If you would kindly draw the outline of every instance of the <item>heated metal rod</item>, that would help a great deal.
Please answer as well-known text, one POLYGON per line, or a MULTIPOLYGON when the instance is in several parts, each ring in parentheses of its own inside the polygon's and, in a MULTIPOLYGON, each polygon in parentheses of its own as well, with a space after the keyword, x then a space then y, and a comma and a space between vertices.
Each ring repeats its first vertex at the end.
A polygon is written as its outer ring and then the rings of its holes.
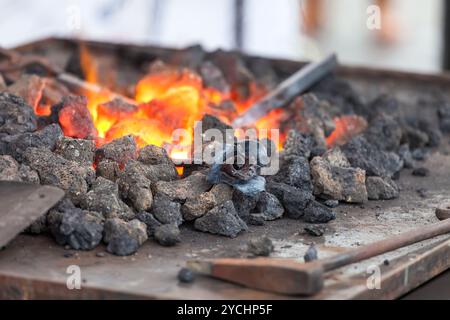
POLYGON ((262 99, 256 103, 245 112, 234 120, 232 124, 235 128, 245 127, 254 123, 259 119, 266 115, 272 110, 283 106, 296 96, 304 92, 332 71, 334 70, 338 63, 336 54, 331 54, 324 59, 318 62, 308 64, 284 81, 262 99))

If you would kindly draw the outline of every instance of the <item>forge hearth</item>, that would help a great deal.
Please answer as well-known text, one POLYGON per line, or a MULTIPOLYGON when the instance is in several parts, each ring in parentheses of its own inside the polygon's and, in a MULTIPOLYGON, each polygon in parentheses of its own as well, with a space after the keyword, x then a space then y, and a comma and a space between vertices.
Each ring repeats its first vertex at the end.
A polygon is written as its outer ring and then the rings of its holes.
MULTIPOLYGON (((434 173, 423 168, 423 162, 442 148, 450 129, 450 101, 441 88, 424 86, 417 96, 405 96, 377 92, 377 87, 364 82, 364 90, 358 87, 361 83, 344 79, 341 75, 330 75, 310 90, 254 124, 257 129, 280 129, 280 140, 271 145, 270 152, 279 153, 279 170, 273 175, 261 175, 261 164, 180 164, 177 160, 191 158, 195 121, 203 120, 203 133, 207 129, 229 130, 231 121, 296 69, 279 62, 220 51, 208 54, 198 47, 177 51, 158 49, 146 51, 127 46, 115 51, 92 45, 61 42, 48 48, 23 48, 23 52, 38 53, 56 65, 87 81, 108 89, 100 92, 84 91, 60 84, 42 69, 32 65, 25 69, 2 72, 0 87, 0 179, 55 185, 66 191, 66 198, 25 232, 36 234, 50 233, 59 244, 78 250, 92 250, 103 242, 109 252, 118 255, 132 255, 149 238, 164 246, 174 246, 182 242, 180 227, 234 238, 262 225, 270 226, 276 219, 293 219, 308 223, 319 224, 341 219, 340 205, 366 206, 373 200, 393 200, 402 194, 402 168, 410 169, 416 177, 434 173), (172 131, 181 128, 191 133, 176 145, 171 136, 172 131)), ((233 149, 243 142, 236 139, 233 149)), ((203 151, 214 145, 204 144, 203 151)), ((268 137, 260 137, 259 144, 268 137)))

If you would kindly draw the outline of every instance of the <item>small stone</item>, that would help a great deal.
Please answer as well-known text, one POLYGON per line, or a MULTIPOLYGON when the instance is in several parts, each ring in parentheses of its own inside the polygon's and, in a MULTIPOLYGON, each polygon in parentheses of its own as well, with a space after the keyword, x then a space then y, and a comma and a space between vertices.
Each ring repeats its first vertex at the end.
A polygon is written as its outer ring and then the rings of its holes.
POLYGON ((24 164, 21 164, 19 168, 19 174, 21 181, 36 184, 40 184, 40 179, 38 174, 37 171, 36 171, 32 169, 28 166, 24 164))
POLYGON ((103 219, 101 215, 97 213, 83 210, 74 207, 70 201, 65 200, 54 209, 51 210, 47 219, 50 230, 58 244, 63 245, 67 245, 76 250, 91 250, 94 248, 101 242, 103 229, 103 219))
POLYGON ((118 178, 120 174, 120 170, 119 166, 117 162, 110 160, 106 159, 97 163, 96 170, 96 174, 109 180, 115 182, 118 178))
POLYGON ((267 257, 268 256, 274 251, 274 247, 271 239, 265 236, 257 238, 255 238, 251 239, 248 243, 247 248, 248 248, 248 252, 255 256, 263 256, 267 257))
POLYGON ((280 202, 276 196, 270 193, 263 191, 259 196, 258 202, 257 202, 255 210, 256 212, 261 213, 266 221, 271 221, 276 219, 281 218, 284 212, 284 209, 280 202))
POLYGON ((102 258, 106 256, 106 253, 104 252, 97 252, 96 255, 96 257, 98 257, 102 258))
POLYGON ((42 184, 54 185, 66 191, 67 196, 76 204, 78 204, 88 191, 88 183, 92 183, 93 177, 95 173, 91 167, 82 167, 77 163, 66 159, 51 152, 50 150, 42 148, 28 148, 24 155, 25 163, 38 172, 42 184))
POLYGON ((309 203, 309 204, 304 211, 304 214, 303 219, 305 222, 312 223, 326 223, 330 221, 335 219, 336 217, 335 213, 329 208, 327 206, 323 205, 318 202, 314 200, 309 203))
POLYGON ((284 157, 298 156, 306 158, 309 158, 313 144, 313 140, 310 135, 293 130, 289 130, 284 146, 284 157))
POLYGON ((108 219, 105 223, 103 240, 107 245, 107 251, 116 255, 125 256, 135 253, 138 249, 147 239, 147 228, 144 223, 136 219, 129 222, 126 222, 120 219, 115 218, 113 219, 108 219))
POLYGON ((81 201, 80 206, 85 209, 102 213, 106 219, 115 218, 119 218, 127 220, 130 220, 134 218, 134 212, 120 199, 119 194, 118 185, 111 181, 102 177, 98 177, 93 184, 91 189, 81 201))
POLYGON ((399 195, 399 189, 397 185, 393 180, 389 178, 373 177, 367 177, 366 181, 366 185, 368 193, 368 198, 371 200, 387 200, 397 198, 399 195))
POLYGON ((305 227, 304 226, 304 230, 310 235, 316 237, 320 237, 324 234, 325 230, 326 229, 322 226, 318 225, 310 225, 305 227))
POLYGON ((355 137, 348 143, 341 148, 353 167, 365 170, 367 176, 374 176, 391 177, 403 167, 403 162, 398 155, 392 152, 387 152, 379 149, 374 145, 369 143, 362 135, 355 137))
POLYGON ((384 265, 386 266, 390 265, 390 261, 387 259, 386 258, 383 262, 384 265))
POLYGON ((178 226, 175 224, 164 224, 160 226, 155 228, 154 237, 155 239, 160 245, 168 247, 173 246, 180 242, 180 232, 178 226))
POLYGON ((309 248, 307 250, 304 256, 304 261, 306 262, 310 262, 318 259, 318 255, 317 250, 314 244, 311 244, 309 248))
POLYGON ((171 198, 166 195, 162 193, 157 193, 154 198, 153 203, 152 211, 151 211, 155 218, 163 224, 170 224, 172 223, 178 226, 182 224, 183 218, 181 212, 181 204, 171 200, 171 198))
POLYGON ((3 133, 10 135, 34 131, 37 127, 37 119, 31 106, 29 106, 22 98, 8 93, 4 92, 0 94, 0 134, 3 133))
POLYGON ((263 226, 265 224, 266 220, 264 214, 249 214, 246 220, 249 225, 259 226, 263 226))
POLYGON ((19 165, 14 158, 8 155, 2 155, 4 156, 0 156, 0 181, 21 181, 21 178, 19 174, 19 165))
POLYGON ((430 172, 429 169, 428 169, 424 167, 420 167, 413 170, 412 173, 413 176, 424 177, 428 176, 430 172))
POLYGON ((195 274, 191 269, 187 268, 181 268, 178 274, 178 280, 183 283, 192 283, 195 279, 195 274))
POLYGON ((2 140, 6 143, 6 153, 12 156, 20 162, 24 161, 24 154, 28 148, 33 148, 46 149, 50 151, 54 151, 57 141, 63 137, 63 133, 60 127, 56 123, 51 125, 47 126, 41 130, 31 133, 24 133, 12 136, 7 137, 2 140))
POLYGON ((136 161, 131 160, 126 166, 124 171, 120 173, 118 181, 120 192, 123 198, 129 200, 130 202, 137 211, 148 211, 152 208, 153 200, 153 195, 151 189, 151 181, 145 177, 141 169, 143 165, 136 161))
POLYGON ((155 193, 160 193, 165 194, 174 201, 180 202, 184 202, 190 198, 195 198, 199 196, 203 193, 211 189, 212 184, 207 181, 205 174, 197 172, 181 180, 171 181, 159 181, 154 184, 154 189, 155 193))
POLYGON ((233 189, 231 186, 224 184, 218 184, 213 186, 211 190, 195 198, 191 198, 186 200, 182 207, 183 218, 188 221, 194 220, 202 216, 207 212, 216 206, 221 204, 227 201, 232 199, 233 195, 233 189))
POLYGON ((315 157, 311 162, 311 172, 314 188, 314 194, 322 198, 343 201, 351 203, 362 203, 367 201, 367 192, 365 184, 366 175, 364 170, 357 168, 336 167, 331 165, 321 157, 315 157))
POLYGON ((63 157, 68 160, 77 162, 85 166, 92 166, 94 160, 95 148, 95 144, 93 140, 73 139, 74 138, 62 137, 56 144, 56 148, 55 152, 63 157))
POLYGON ((301 190, 301 189, 282 183, 275 182, 271 182, 267 184, 267 192, 275 195, 279 200, 282 204, 285 210, 286 216, 293 219, 299 219, 303 217, 305 210, 309 204, 314 198, 310 192, 301 190))
POLYGON ((122 169, 129 161, 137 158, 137 149, 136 142, 132 135, 122 137, 104 145, 97 149, 96 154, 96 162, 100 162, 105 159, 111 160, 117 162, 122 169))
POLYGON ((147 145, 139 151, 138 161, 142 163, 147 165, 151 165, 168 164, 168 163, 173 164, 173 163, 166 150, 163 148, 153 145, 147 145))
POLYGON ((155 232, 156 228, 162 225, 162 223, 155 218, 153 214, 143 211, 145 212, 141 212, 136 215, 136 218, 146 224, 148 237, 153 237, 155 232))
POLYGON ((337 200, 326 200, 325 202, 324 200, 324 204, 328 207, 331 208, 335 208, 339 206, 339 201, 337 200))
POLYGON ((233 238, 237 236, 240 232, 248 230, 248 228, 245 222, 240 218, 235 209, 232 201, 228 201, 214 208, 207 213, 202 217, 195 220, 194 227, 198 230, 211 233, 229 237, 233 238))

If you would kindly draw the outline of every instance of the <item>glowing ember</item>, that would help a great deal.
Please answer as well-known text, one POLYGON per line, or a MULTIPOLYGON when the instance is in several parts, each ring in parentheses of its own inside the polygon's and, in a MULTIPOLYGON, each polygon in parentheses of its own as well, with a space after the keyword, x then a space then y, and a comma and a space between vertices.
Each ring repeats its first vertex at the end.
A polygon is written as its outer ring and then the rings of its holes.
POLYGON ((326 141, 328 146, 331 147, 344 144, 350 140, 354 136, 364 131, 367 127, 367 121, 363 118, 359 116, 353 115, 349 115, 345 116, 342 116, 334 119, 335 125, 335 130, 327 137, 326 141))
MULTIPOLYGON (((189 70, 166 66, 161 64, 156 66, 151 72, 137 83, 135 91, 135 107, 117 100, 111 101, 111 95, 106 91, 99 94, 85 93, 88 98, 88 109, 91 114, 98 133, 97 144, 102 144, 126 135, 133 135, 139 147, 151 144, 166 147, 172 159, 177 160, 189 159, 190 151, 193 140, 193 130, 195 121, 199 121, 205 114, 209 105, 217 105, 231 98, 240 114, 266 93, 255 85, 250 88, 250 98, 245 101, 238 101, 234 95, 227 92, 223 93, 215 89, 209 88, 204 88, 202 79, 195 73, 189 70), (181 137, 175 141, 171 134, 177 129, 185 129, 190 134, 181 137)), ((95 62, 90 55, 85 46, 81 46, 81 64, 87 81, 91 83, 98 83, 97 71, 95 62)), ((279 119, 283 112, 277 110, 261 120, 254 126, 259 129, 266 128, 278 128, 279 119)))

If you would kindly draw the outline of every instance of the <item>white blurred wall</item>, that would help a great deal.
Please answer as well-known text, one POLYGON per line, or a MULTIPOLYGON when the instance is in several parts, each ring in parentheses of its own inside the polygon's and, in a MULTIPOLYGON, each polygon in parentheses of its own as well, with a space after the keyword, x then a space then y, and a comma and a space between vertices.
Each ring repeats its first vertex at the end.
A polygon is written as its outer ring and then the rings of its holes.
MULTIPOLYGON (((342 62, 352 64, 363 64, 382 67, 423 71, 436 71, 440 69, 442 19, 441 14, 442 0, 392 0, 394 12, 399 19, 399 42, 391 46, 380 46, 375 37, 374 32, 366 28, 366 7, 374 2, 370 0, 323 0, 326 4, 325 21, 322 31, 313 39, 299 33, 301 22, 300 14, 302 6, 298 0, 246 0, 246 19, 245 50, 255 54, 295 59, 314 58, 331 51, 337 51, 342 62)), ((51 35, 72 36, 81 36, 86 38, 122 42, 151 43, 179 47, 195 43, 201 43, 208 49, 222 48, 229 49, 233 46, 232 33, 232 0, 11 0, 0 0, 0 45, 11 47, 19 44, 51 35)))

